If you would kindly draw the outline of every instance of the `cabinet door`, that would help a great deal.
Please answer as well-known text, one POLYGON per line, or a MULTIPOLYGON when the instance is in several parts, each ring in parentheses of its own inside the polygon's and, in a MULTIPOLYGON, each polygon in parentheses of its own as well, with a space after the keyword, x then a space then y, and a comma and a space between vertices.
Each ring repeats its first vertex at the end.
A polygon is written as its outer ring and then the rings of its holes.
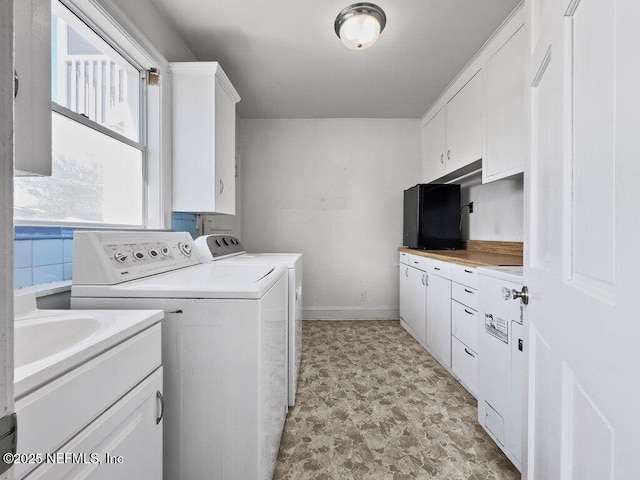
POLYGON ((423 271, 410 267, 408 272, 409 278, 408 282, 410 286, 408 304, 408 317, 407 322, 420 342, 425 342, 426 306, 426 275, 423 271))
POLYGON ((486 154, 483 160, 483 181, 487 182, 503 178, 523 171, 525 158, 524 95, 526 48, 525 28, 521 27, 486 63, 486 154))
POLYGON ((408 314, 409 284, 409 267, 400 263, 399 276, 399 315, 401 319, 408 323, 408 314))
POLYGON ((426 333, 427 345, 435 355, 437 355, 439 361, 447 368, 451 368, 451 281, 435 275, 429 274, 427 280, 426 319, 427 317, 426 333))
POLYGON ((482 81, 482 72, 478 72, 447 104, 446 123, 446 138, 447 148, 445 165, 447 174, 482 158, 482 151, 484 120, 482 81))
POLYGON ((234 215, 235 210, 235 103, 229 97, 216 77, 215 94, 215 191, 216 212, 234 215))
POLYGON ((15 42, 15 68, 18 77, 17 92, 15 99, 15 164, 16 174, 51 175, 52 154, 51 149, 52 128, 51 117, 51 4, 50 0, 21 0, 14 2, 15 42))
POLYGON ((61 480, 71 478, 80 478, 93 480, 128 479, 162 480, 162 440, 163 428, 161 394, 163 390, 161 367, 139 384, 124 397, 110 408, 57 451, 69 454, 86 455, 86 462, 43 463, 25 478, 29 480, 61 480), (102 464, 93 462, 98 459, 102 464))
POLYGON ((187 212, 235 214, 235 129, 236 123, 235 104, 240 99, 217 62, 178 62, 171 64, 172 80, 173 152, 173 210, 187 212))
POLYGON ((445 109, 444 106, 422 129, 422 182, 427 183, 443 176, 445 172, 445 109))

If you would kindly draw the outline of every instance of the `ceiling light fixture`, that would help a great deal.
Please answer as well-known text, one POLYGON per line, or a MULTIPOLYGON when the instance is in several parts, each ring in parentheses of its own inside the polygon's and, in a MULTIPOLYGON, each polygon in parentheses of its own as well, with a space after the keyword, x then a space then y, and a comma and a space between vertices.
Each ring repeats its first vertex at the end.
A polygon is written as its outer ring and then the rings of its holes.
POLYGON ((386 25, 386 16, 383 10, 376 5, 369 3, 357 3, 349 6, 342 10, 338 15, 334 23, 334 30, 345 46, 351 49, 360 50, 367 48, 375 42, 386 25))

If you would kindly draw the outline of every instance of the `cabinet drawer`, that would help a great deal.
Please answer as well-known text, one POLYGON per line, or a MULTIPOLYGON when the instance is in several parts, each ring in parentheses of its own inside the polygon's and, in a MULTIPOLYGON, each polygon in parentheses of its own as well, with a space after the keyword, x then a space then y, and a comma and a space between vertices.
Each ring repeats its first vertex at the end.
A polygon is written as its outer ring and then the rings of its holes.
POLYGON ((432 259, 426 259, 426 271, 444 278, 449 279, 451 278, 451 265, 450 263, 432 259))
POLYGON ((459 284, 454 282, 452 285, 452 297, 453 299, 474 310, 478 310, 477 290, 464 285, 459 284))
POLYGON ((477 344, 478 332, 477 315, 476 311, 456 301, 452 301, 452 334, 474 351, 478 351, 477 344))
POLYGON ((451 264, 451 277, 452 281, 456 282, 463 285, 476 289, 478 284, 477 273, 476 268, 463 265, 455 264, 451 264))
POLYGON ((416 255, 408 254, 407 264, 417 269, 424 271, 426 271, 427 265, 427 258, 416 255))
POLYGON ((409 264, 409 259, 410 255, 409 254, 404 252, 400 252, 399 255, 399 263, 405 265, 409 264))
POLYGON ((460 380, 472 395, 477 396, 478 376, 478 370, 477 353, 454 337, 452 337, 452 371, 460 380))

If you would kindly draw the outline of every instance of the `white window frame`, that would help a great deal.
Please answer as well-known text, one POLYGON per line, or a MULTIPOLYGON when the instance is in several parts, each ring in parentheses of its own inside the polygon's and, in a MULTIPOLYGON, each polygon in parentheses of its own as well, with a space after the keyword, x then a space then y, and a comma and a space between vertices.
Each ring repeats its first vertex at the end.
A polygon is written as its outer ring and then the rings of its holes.
MULTIPOLYGON (((129 61, 144 74, 142 81, 147 83, 146 72, 154 67, 160 75, 160 85, 141 88, 140 102, 146 107, 141 113, 141 127, 139 144, 52 101, 53 111, 136 148, 143 144, 143 177, 145 194, 143 200, 144 228, 163 229, 171 227, 171 145, 170 78, 168 74, 169 63, 148 39, 112 0, 58 0, 80 18, 91 29, 113 46, 129 61)), ((68 222, 27 219, 15 219, 15 225, 48 225, 128 229, 139 229, 139 226, 84 222, 68 222)))

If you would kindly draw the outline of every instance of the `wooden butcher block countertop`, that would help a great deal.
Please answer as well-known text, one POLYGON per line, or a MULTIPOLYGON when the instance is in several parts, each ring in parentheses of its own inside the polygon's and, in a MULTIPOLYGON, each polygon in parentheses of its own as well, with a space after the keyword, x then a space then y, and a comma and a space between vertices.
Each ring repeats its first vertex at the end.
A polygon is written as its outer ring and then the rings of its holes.
POLYGON ((482 266, 518 266, 523 265, 523 244, 520 242, 504 242, 490 241, 468 240, 464 246, 465 248, 458 250, 417 250, 399 246, 398 251, 404 252, 416 255, 475 267, 482 266))

